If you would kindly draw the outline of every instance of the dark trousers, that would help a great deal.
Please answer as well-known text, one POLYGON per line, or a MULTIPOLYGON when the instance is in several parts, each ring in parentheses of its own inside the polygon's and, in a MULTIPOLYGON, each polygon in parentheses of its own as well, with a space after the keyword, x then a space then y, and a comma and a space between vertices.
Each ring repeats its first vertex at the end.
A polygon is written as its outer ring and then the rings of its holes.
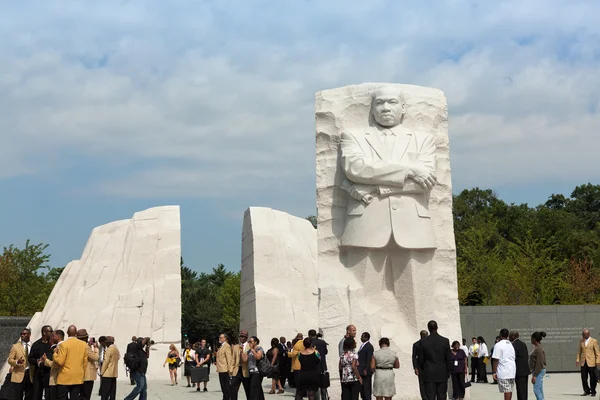
POLYGON ((288 363, 289 358, 285 356, 281 358, 279 366, 279 372, 280 382, 282 386, 283 387, 284 387, 290 373, 291 366, 289 362, 288 363))
POLYGON ((528 398, 528 384, 529 376, 519 376, 515 378, 515 379, 517 398, 517 400, 527 400, 528 398))
POLYGON ((419 371, 419 376, 418 376, 420 395, 422 400, 427 400, 427 397, 425 388, 425 384, 423 381, 423 372, 421 371, 419 371))
POLYGON ((451 373, 452 381, 453 394, 452 398, 455 399, 461 399, 465 397, 465 376, 464 372, 460 372, 462 373, 451 373))
MULTIPOLYGON (((230 400, 231 398, 232 388, 231 386, 229 373, 225 372, 219 372, 218 374, 219 376, 219 380, 223 398, 223 400, 230 400)), ((236 397, 237 399, 237 394, 236 397)))
POLYGON ((360 392, 362 400, 370 400, 372 397, 372 375, 363 375, 365 376, 361 376, 361 377, 363 381, 361 388, 361 392, 360 392))
POLYGON ((479 370, 479 358, 473 357, 471 357, 471 382, 476 382, 476 378, 478 374, 479 370))
POLYGON ((58 398, 58 394, 57 390, 58 390, 57 386, 49 386, 49 388, 47 390, 48 397, 47 400, 57 400, 58 398))
POLYGON ((231 378, 230 386, 231 400, 238 400, 239 390, 240 386, 243 386, 246 397, 246 399, 250 399, 251 383, 251 378, 243 377, 243 372, 241 367, 239 367, 237 375, 231 378))
POLYGON ((478 382, 488 382, 487 377, 487 364, 483 362, 483 358, 479 358, 478 373, 478 382))
POLYGON ((342 400, 358 400, 361 389, 361 386, 359 382, 353 382, 351 383, 342 383, 342 400))
POLYGON ((80 394, 82 385, 57 385, 57 396, 58 400, 80 400, 80 394))
POLYGON ((101 377, 101 385, 100 392, 101 400, 115 400, 116 396, 117 382, 116 378, 101 377))
POLYGON ((586 362, 581 368, 581 377, 583 389, 585 393, 590 394, 590 393, 595 394, 596 392, 597 381, 596 372, 596 366, 588 366, 586 362), (588 386, 588 377, 589 376, 590 383, 588 386))
POLYGON ((29 378, 29 371, 26 371, 23 381, 20 383, 12 383, 13 391, 13 395, 15 400, 22 400, 24 396, 25 400, 31 400, 32 394, 33 385, 29 378))
MULTIPOLYGON (((291 388, 295 388, 296 386, 295 376, 292 370, 291 372, 289 372, 287 376, 288 376, 289 386, 291 388)), ((290 367, 291 369, 291 366, 290 367)))
POLYGON ((92 396, 94 381, 84 381, 83 385, 81 389, 80 399, 83 400, 90 400, 92 396))
POLYGON ((249 400, 263 400, 265 399, 263 390, 262 385, 263 377, 258 373, 250 373, 250 395, 249 400))
POLYGON ((328 400, 329 398, 328 394, 328 390, 326 388, 323 388, 319 389, 321 400, 328 400))
POLYGON ((427 400, 447 400, 447 386, 448 386, 447 382, 426 382, 425 385, 427 400))
MULTIPOLYGON (((45 391, 44 384, 44 377, 45 376, 36 374, 34 377, 34 381, 32 385, 32 400, 42 400, 45 391)), ((45 396, 47 399, 48 395, 47 392, 46 392, 45 396)), ((47 383, 47 378, 46 381, 47 383)))

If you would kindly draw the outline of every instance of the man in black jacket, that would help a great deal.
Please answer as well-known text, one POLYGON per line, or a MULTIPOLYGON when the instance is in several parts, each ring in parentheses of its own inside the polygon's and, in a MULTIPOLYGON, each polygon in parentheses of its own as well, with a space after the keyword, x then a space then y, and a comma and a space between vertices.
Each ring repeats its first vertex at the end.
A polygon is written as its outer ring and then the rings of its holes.
POLYGON ((420 394, 422 400, 427 400, 425 388, 423 380, 423 374, 421 373, 418 358, 419 351, 421 344, 422 339, 428 336, 428 332, 423 329, 420 333, 420 340, 414 343, 412 349, 412 361, 414 372, 418 377, 419 384, 420 394))
POLYGON ((130 373, 137 386, 132 391, 124 400, 133 400, 138 394, 140 400, 147 400, 147 387, 146 374, 148 366, 148 346, 149 338, 138 338, 135 343, 130 343, 127 348, 126 358, 136 360, 135 365, 129 365, 130 373))
POLYGON ((361 334, 361 345, 358 352, 358 370, 362 378, 361 395, 362 400, 370 400, 372 396, 372 378, 373 372, 371 368, 371 361, 373 357, 374 349, 372 345, 369 341, 370 339, 370 335, 367 331, 361 334))
POLYGON ((286 337, 281 337, 280 342, 278 346, 279 354, 279 364, 280 382, 283 388, 285 388, 286 381, 290 372, 291 367, 290 360, 288 356, 288 350, 286 341, 286 337))
MULTIPOLYGON (((318 351, 320 355, 321 365, 322 371, 327 371, 326 356, 328 354, 327 343, 323 340, 318 338, 316 330, 310 330, 308 333, 309 337, 312 341, 312 346, 318 351)), ((320 390, 321 400, 327 400, 328 396, 327 389, 322 387, 320 390)))
POLYGON ((428 324, 428 329, 431 334, 421 340, 421 345, 418 352, 418 362, 423 375, 423 381, 425 386, 426 394, 428 400, 447 400, 447 388, 452 366, 450 354, 450 344, 448 339, 438 334, 438 327, 437 322, 432 320, 428 324))
MULTIPOLYGON (((34 373, 32 395, 32 400, 41 400, 44 393, 48 389, 49 385, 50 368, 45 366, 41 360, 43 355, 51 352, 50 347, 51 347, 50 342, 54 335, 53 330, 51 326, 46 325, 41 328, 41 338, 32 344, 28 357, 29 365, 34 366, 34 373)), ((45 398, 48 398, 48 393, 46 393, 45 398)))
POLYGON ((515 385, 516 383, 517 400, 528 400, 528 377, 530 372, 529 369, 529 355, 527 345, 519 340, 519 333, 516 331, 511 331, 509 335, 509 339, 512 343, 515 352, 516 372, 515 385))
MULTIPOLYGON (((130 353, 130 351, 134 351, 137 347, 137 338, 138 337, 134 336, 132 338, 132 342, 129 343, 126 350, 126 353, 130 353)), ((136 382, 133 378, 133 374, 126 365, 126 371, 129 371, 130 384, 135 386, 136 382)))

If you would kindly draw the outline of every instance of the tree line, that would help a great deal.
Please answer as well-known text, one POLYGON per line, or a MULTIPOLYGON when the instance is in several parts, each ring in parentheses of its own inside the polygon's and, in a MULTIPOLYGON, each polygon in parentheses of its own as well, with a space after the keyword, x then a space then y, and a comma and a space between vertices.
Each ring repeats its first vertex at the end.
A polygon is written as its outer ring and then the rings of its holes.
POLYGON ((460 303, 464 305, 541 305, 564 304, 594 304, 600 301, 600 185, 588 184, 575 187, 570 196, 552 194, 544 204, 533 207, 523 204, 506 204, 491 190, 474 189, 462 191, 453 201, 454 226, 457 248, 457 265, 459 296, 460 303))
MULTIPOLYGON (((501 200, 493 190, 476 188, 463 191, 453 198, 454 229, 457 248, 457 268, 459 300, 462 305, 539 305, 562 304, 595 304, 600 302, 600 185, 587 184, 575 188, 569 197, 553 193, 544 204, 533 207, 526 204, 509 204, 501 200)), ((213 338, 223 331, 235 337, 239 324, 240 274, 229 271, 221 263, 209 273, 199 273, 185 264, 181 259, 182 293, 182 330, 188 339, 213 338)), ((0 260, 0 315, 13 316, 26 316, 42 310, 47 299, 63 268, 49 268, 50 255, 47 251, 48 245, 42 243, 34 245, 27 241, 23 250, 15 246, 4 247, 0 260)), ((310 216, 308 220, 316 227, 316 217, 310 216)))

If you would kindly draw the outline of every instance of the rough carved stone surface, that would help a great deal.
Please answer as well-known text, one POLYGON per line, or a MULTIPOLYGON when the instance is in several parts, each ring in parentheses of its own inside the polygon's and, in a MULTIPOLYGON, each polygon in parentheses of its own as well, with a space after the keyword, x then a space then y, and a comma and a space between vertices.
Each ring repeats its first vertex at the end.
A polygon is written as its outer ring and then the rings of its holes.
MULTIPOLYGON (((42 312, 36 313, 28 325, 32 330, 32 341, 39 339, 41 327, 46 323, 56 329, 65 329, 71 324, 87 329, 90 337, 113 336, 123 356, 132 336, 149 336, 156 342, 149 359, 148 379, 165 379, 167 372, 161 367, 169 346, 173 342, 180 348, 181 336, 180 214, 178 205, 152 208, 135 214, 132 219, 113 222, 93 229, 80 260, 71 261, 64 270, 54 288, 42 312)), ((121 359, 119 376, 125 379, 125 368, 121 359)))
MULTIPOLYGON (((418 384, 411 365, 412 343, 419 338, 418 332, 432 319, 438 320, 440 334, 452 340, 461 340, 459 308, 457 294, 456 260, 452 213, 452 200, 446 99, 442 92, 436 89, 415 86, 368 83, 323 91, 316 94, 316 158, 317 180, 319 300, 319 326, 329 344, 336 345, 345 333, 345 327, 351 323, 357 326, 358 336, 364 331, 371 332, 371 340, 376 348, 379 337, 388 337, 400 358, 401 368, 396 371, 397 399, 419 399, 418 384), (349 220, 363 214, 355 212, 354 204, 368 209, 372 204, 379 205, 384 201, 381 193, 376 193, 373 203, 360 205, 350 196, 342 163, 341 133, 357 133, 354 137, 367 134, 374 124, 370 116, 372 93, 382 86, 399 88, 405 96, 406 108, 402 128, 412 132, 418 141, 432 134, 436 167, 437 184, 428 195, 428 203, 418 202, 415 216, 430 217, 435 243, 404 245, 396 238, 384 248, 375 249, 381 240, 372 245, 350 243, 351 247, 341 247, 346 229, 350 229, 349 220)), ((329 357, 329 370, 337 370, 337 357, 329 357)), ((363 144, 358 137, 359 147, 366 152, 372 151, 366 140, 363 144)), ((338 397, 339 385, 334 383, 330 395, 338 397)), ((392 216, 393 229, 403 226, 392 216)), ((411 244, 410 231, 402 240, 411 244)), ((390 228, 382 225, 381 229, 390 232, 390 228)), ((402 203, 402 194, 395 198, 402 203)), ((373 235, 380 234, 374 229, 373 235)))
POLYGON ((244 214, 242 237, 241 297, 240 306, 240 328, 248 330, 251 335, 257 335, 267 349, 272 338, 299 332, 305 333, 317 327, 318 311, 318 296, 316 262, 316 231, 308 220, 267 208, 251 207, 244 214))

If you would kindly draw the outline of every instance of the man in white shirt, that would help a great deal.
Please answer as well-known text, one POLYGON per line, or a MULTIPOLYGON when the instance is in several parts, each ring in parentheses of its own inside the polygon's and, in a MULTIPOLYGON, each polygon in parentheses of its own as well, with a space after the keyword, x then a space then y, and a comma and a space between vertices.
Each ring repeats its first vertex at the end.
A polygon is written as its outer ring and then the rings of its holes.
POLYGON ((516 368, 515 354, 514 347, 508 339, 509 333, 508 329, 502 329, 500 332, 500 341, 495 344, 492 359, 492 368, 494 380, 497 380, 500 393, 504 393, 504 400, 512 400, 512 392, 515 384, 516 368))
POLYGON ((479 368, 479 345, 477 341, 477 338, 473 337, 472 340, 472 344, 469 348, 468 354, 471 358, 471 378, 470 382, 475 383, 479 368))
POLYGON ((489 361, 489 353, 487 345, 483 337, 479 336, 477 339, 479 346, 479 357, 478 374, 478 378, 477 383, 488 383, 487 374, 487 364, 489 361))
POLYGON ((463 338, 462 340, 462 344, 461 348, 467 357, 468 355, 469 357, 469 350, 467 346, 466 345, 466 339, 463 338))

